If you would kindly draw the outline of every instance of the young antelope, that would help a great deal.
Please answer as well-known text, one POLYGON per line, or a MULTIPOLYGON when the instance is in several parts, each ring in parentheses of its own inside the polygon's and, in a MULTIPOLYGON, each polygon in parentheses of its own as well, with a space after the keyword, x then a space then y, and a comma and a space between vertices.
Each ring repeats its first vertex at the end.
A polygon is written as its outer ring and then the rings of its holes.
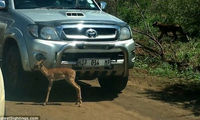
POLYGON ((47 77, 47 78, 49 82, 47 94, 45 101, 43 105, 46 105, 48 101, 51 89, 54 81, 64 80, 71 84, 75 89, 77 93, 77 100, 76 104, 78 104, 79 108, 82 103, 81 90, 81 89, 79 85, 75 82, 76 73, 73 69, 69 68, 55 68, 49 69, 45 67, 43 63, 44 63, 44 60, 41 60, 37 62, 36 63, 34 67, 36 69, 40 71, 41 71, 42 74, 46 77, 47 77))

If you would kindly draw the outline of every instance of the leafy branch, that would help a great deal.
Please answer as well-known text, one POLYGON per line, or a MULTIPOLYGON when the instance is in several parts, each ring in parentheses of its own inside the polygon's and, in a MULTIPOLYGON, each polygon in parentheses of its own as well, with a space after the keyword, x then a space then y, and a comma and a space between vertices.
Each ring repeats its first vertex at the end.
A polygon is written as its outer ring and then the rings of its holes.
POLYGON ((149 38, 149 39, 154 41, 154 44, 155 42, 158 47, 159 47, 160 51, 158 52, 152 48, 148 47, 144 45, 141 45, 143 44, 136 42, 139 44, 145 49, 149 50, 149 51, 154 53, 160 56, 162 60, 163 58, 164 60, 164 51, 163 47, 153 33, 150 27, 149 22, 148 24, 145 20, 146 18, 143 11, 140 6, 137 0, 135 0, 135 3, 140 12, 140 16, 142 17, 145 27, 146 30, 142 31, 136 29, 132 29, 134 32, 144 35, 149 38), (145 31, 147 32, 144 32, 145 31))

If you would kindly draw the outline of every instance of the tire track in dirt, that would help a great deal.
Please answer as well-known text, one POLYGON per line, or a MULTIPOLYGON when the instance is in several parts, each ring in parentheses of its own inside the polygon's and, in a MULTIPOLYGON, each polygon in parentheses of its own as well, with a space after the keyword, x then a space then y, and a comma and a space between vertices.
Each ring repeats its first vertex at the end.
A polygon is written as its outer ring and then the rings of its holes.
MULTIPOLYGON (((52 92, 53 95, 50 99, 50 105, 44 106, 41 105, 37 102, 33 100, 24 102, 25 101, 11 100, 6 100, 6 111, 8 116, 12 115, 20 116, 18 115, 27 116, 40 116, 41 120, 54 120, 58 119, 75 120, 94 120, 92 119, 99 120, 198 120, 200 117, 194 117, 193 113, 189 110, 185 110, 181 108, 162 101, 153 99, 145 92, 149 81, 142 83, 148 80, 142 80, 135 77, 134 79, 131 78, 128 83, 127 87, 122 93, 117 96, 110 96, 108 93, 102 92, 96 80, 92 81, 84 81, 85 85, 81 85, 83 92, 83 104, 81 107, 77 107, 74 103, 74 95, 69 95, 76 92, 72 89, 65 86, 61 86, 57 85, 52 92)), ((44 99, 39 97, 37 99, 39 100, 44 99)))

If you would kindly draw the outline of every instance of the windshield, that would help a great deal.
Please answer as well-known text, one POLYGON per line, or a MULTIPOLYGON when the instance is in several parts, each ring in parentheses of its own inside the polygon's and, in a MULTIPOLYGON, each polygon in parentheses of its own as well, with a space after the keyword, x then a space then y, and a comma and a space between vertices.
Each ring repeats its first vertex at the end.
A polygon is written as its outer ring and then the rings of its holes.
POLYGON ((96 4, 95 4, 93 0, 14 0, 15 5, 15 9, 38 9, 36 8, 43 9, 84 9, 95 10, 99 10, 99 9, 96 4))

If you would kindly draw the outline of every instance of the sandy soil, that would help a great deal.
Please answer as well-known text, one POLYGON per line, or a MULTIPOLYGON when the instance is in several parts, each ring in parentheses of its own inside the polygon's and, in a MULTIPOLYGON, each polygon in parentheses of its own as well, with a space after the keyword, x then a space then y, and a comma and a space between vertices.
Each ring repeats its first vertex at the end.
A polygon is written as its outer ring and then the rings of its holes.
POLYGON ((199 120, 200 118, 197 110, 192 109, 184 107, 186 101, 182 102, 173 102, 172 97, 167 98, 168 100, 163 99, 159 96, 164 96, 166 95, 160 92, 164 86, 162 81, 170 81, 166 77, 165 79, 156 77, 149 76, 143 71, 134 70, 130 72, 130 79, 126 88, 123 92, 118 95, 113 95, 107 92, 103 92, 100 88, 97 80, 89 81, 83 81, 79 82, 82 89, 83 103, 81 107, 77 107, 74 103, 75 99, 75 90, 66 83, 62 81, 54 84, 50 98, 50 103, 46 106, 42 106, 41 103, 44 99, 45 95, 45 90, 38 85, 33 89, 37 90, 23 97, 19 98, 7 98, 6 103, 6 112, 7 116, 40 116, 40 120, 199 120))

